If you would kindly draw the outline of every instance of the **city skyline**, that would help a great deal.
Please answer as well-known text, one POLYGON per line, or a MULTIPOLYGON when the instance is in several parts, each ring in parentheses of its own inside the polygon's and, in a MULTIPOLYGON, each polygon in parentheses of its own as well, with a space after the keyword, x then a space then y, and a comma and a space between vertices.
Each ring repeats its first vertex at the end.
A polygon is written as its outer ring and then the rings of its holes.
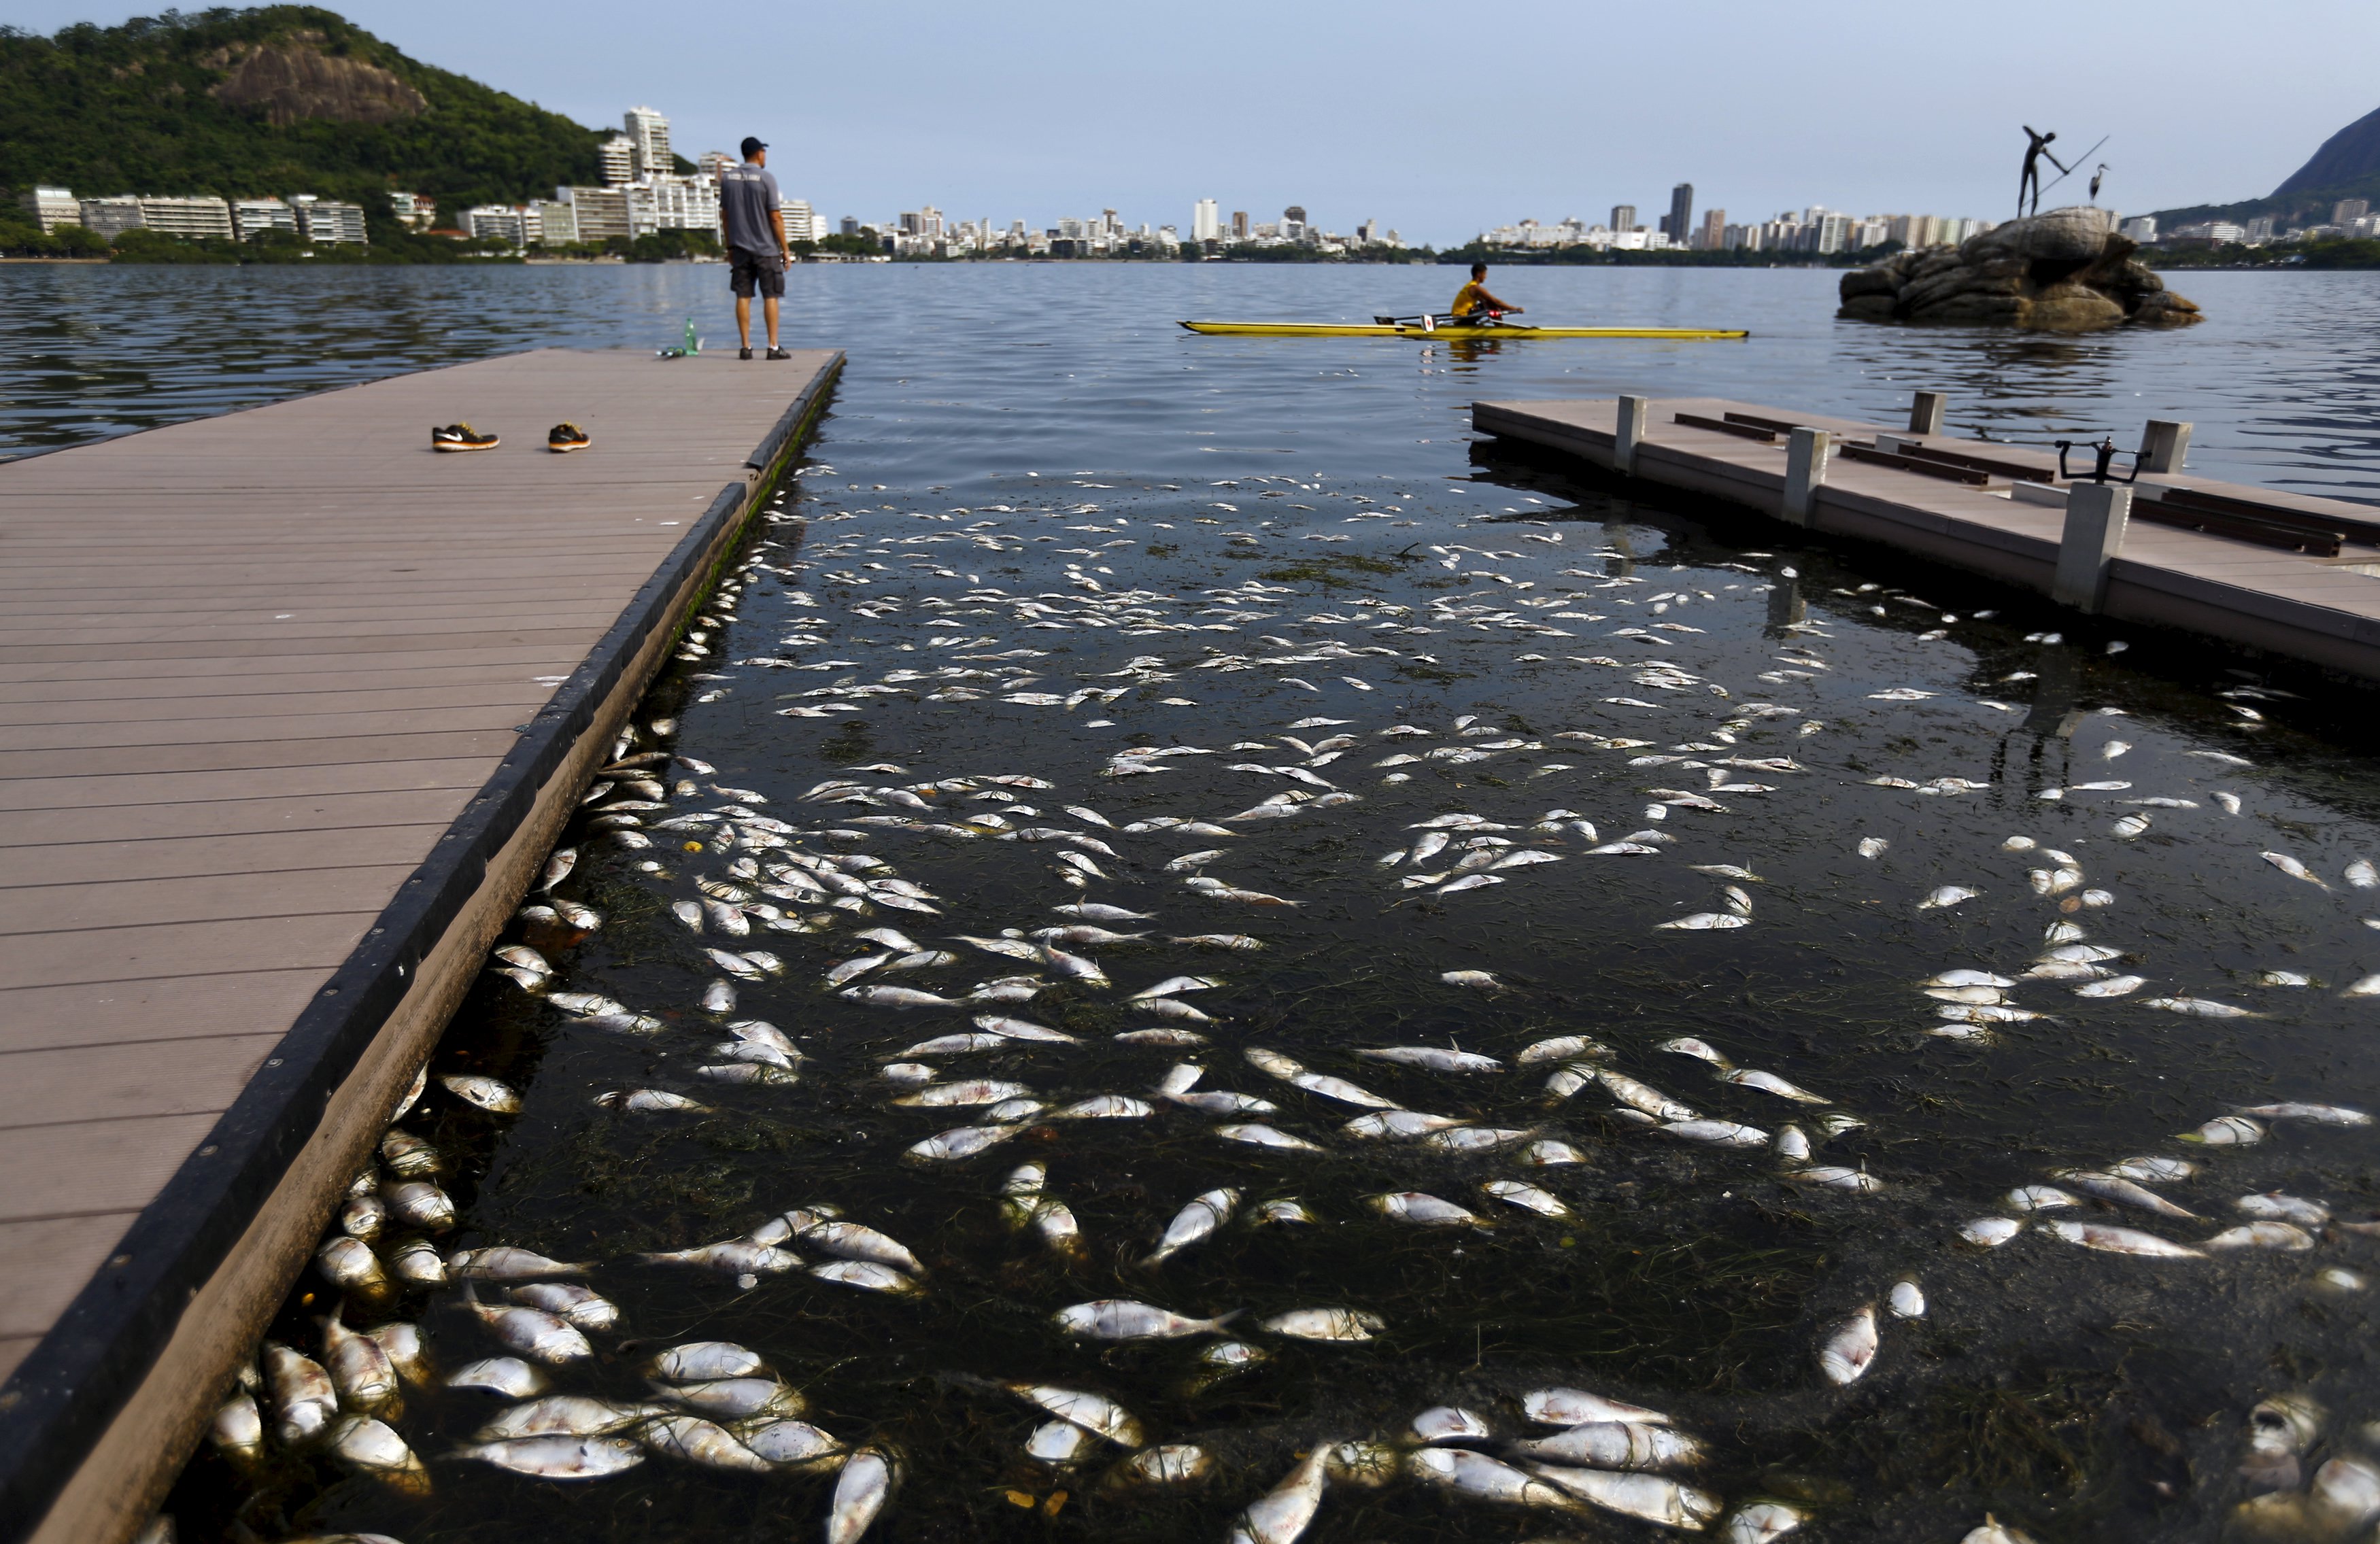
MULTIPOLYGON (((678 153, 733 145, 751 132, 773 143, 772 169, 825 212, 865 213, 893 188, 956 209, 1093 211, 1106 206, 1180 226, 1198 196, 1253 212, 1306 201, 1318 218, 1347 228, 1368 214, 1398 224, 1410 241, 1454 244, 1534 208, 1541 220, 1587 214, 1626 197, 1653 215, 1688 168, 1702 203, 1775 211, 1818 196, 1846 208, 1952 207, 2001 220, 2012 213, 2022 121, 2060 130, 2058 152, 2078 152, 2109 132, 2107 203, 2132 212, 2263 195, 2375 100, 2367 61, 2380 46, 2380 8, 2332 0, 2292 0, 2253 15, 2205 0, 2174 0, 2147 29, 2130 11, 2017 0, 1985 29, 1869 0, 1823 0, 1816 14, 1742 8, 1714 26, 1677 12, 1580 10, 1546 0, 1511 0, 1497 23, 1534 67, 1597 60, 1589 89, 1503 92, 1490 115, 1412 108, 1414 46, 1443 26, 1442 12, 1403 0, 1324 0, 1265 8, 1228 0, 1191 11, 1117 9, 1033 0, 992 12, 931 0, 858 9, 763 13, 739 21, 733 47, 619 48, 650 16, 617 0, 530 0, 498 9, 442 0, 351 0, 341 13, 422 59, 600 127, 619 122, 622 103, 655 103, 671 117, 678 153), (2252 115, 2208 110, 2258 77, 2290 80, 2252 115), (1690 61, 1699 110, 1681 110, 1671 62, 1690 61), (1081 110, 1036 111, 1054 92, 1081 110)), ((125 0, 18 0, 11 20, 44 31, 79 19, 113 23, 143 8, 125 0)))

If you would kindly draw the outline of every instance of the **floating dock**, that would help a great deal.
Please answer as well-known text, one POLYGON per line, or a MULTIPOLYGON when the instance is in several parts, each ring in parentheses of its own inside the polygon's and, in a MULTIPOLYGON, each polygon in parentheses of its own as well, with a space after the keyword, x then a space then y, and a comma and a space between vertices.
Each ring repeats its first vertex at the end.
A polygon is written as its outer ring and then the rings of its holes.
POLYGON ((434 370, 0 465, 0 1538, 109 1544, 142 1526, 372 1146, 686 618, 821 410, 844 356, 808 350, 786 361, 549 349, 434 370), (461 419, 504 437, 497 451, 433 454, 429 430, 461 419), (567 419, 591 433, 591 449, 550 454, 546 430, 567 419))
MULTIPOLYGON (((1820 533, 1867 540, 2035 591, 2118 620, 2167 626, 2380 681, 2380 508, 2201 478, 2185 471, 2190 425, 2152 420, 2143 434, 2136 483, 2092 481, 2093 450, 2076 446, 2062 477, 2056 451, 1943 435, 1943 397, 1921 392, 1906 426, 1887 426, 1713 398, 1475 402, 1473 426, 1483 433, 1560 451, 1615 475, 1748 507, 1820 533)), ((2119 479, 2135 471, 2130 450, 2114 463, 2119 479)))

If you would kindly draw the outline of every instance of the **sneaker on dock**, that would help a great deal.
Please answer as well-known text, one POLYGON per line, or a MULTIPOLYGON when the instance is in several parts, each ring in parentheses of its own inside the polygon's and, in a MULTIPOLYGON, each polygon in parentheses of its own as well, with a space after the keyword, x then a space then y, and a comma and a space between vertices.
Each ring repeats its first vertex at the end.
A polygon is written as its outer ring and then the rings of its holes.
POLYGON ((432 428, 432 448, 439 452, 459 452, 491 450, 497 447, 501 438, 496 434, 477 432, 468 422, 457 422, 448 426, 432 428))
POLYGON ((575 423, 565 422, 555 426, 548 434, 548 450, 557 453, 566 453, 586 449, 591 443, 591 438, 575 423))
POLYGON ((780 347, 772 346, 767 350, 766 359, 771 360, 782 360, 790 359, 790 353, 780 347))
POLYGON ((753 351, 749 346, 745 346, 740 347, 738 356, 739 359, 748 361, 753 358, 753 351))

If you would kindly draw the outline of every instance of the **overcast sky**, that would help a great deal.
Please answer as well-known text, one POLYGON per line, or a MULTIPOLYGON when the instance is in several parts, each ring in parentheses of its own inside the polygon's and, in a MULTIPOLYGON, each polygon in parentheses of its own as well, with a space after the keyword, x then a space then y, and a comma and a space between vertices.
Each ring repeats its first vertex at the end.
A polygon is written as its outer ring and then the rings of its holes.
MULTIPOLYGON (((668 5, 627 0, 350 0, 334 7, 411 55, 600 126, 635 103, 660 108, 686 156, 760 134, 785 189, 830 215, 878 220, 929 201, 951 215, 1034 224, 1115 207, 1127 222, 1187 225, 1197 197, 1269 220, 1294 201, 1332 230, 1375 216, 1415 241, 1452 242, 1521 217, 1601 219, 1624 201, 1650 225, 1679 180, 1739 221, 1815 202, 1852 212, 2008 216, 2029 122, 2077 152, 2108 134, 2107 201, 2130 211, 2266 194, 2339 128, 2380 106, 2380 5, 2372 0, 2187 0, 1925 6, 1904 0, 1735 0, 1615 5, 1597 0, 1203 0, 1176 6, 1092 0, 873 0, 842 4, 668 5)), ((140 14, 136 7, 72 0, 6 0, 6 20, 34 30, 140 14)))

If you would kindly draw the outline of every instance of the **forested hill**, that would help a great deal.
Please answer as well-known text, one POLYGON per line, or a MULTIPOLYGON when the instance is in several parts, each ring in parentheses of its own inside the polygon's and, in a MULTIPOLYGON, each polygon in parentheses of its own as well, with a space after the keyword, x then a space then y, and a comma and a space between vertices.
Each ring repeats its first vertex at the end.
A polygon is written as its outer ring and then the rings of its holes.
POLYGON ((473 203, 550 197, 555 185, 597 183, 600 133, 467 78, 416 61, 331 11, 303 5, 167 14, 111 28, 77 24, 48 37, 0 28, 0 190, 8 200, 35 184, 63 185, 81 195, 212 193, 229 198, 309 193, 357 201, 377 214, 391 188, 429 194, 448 213, 473 203))

